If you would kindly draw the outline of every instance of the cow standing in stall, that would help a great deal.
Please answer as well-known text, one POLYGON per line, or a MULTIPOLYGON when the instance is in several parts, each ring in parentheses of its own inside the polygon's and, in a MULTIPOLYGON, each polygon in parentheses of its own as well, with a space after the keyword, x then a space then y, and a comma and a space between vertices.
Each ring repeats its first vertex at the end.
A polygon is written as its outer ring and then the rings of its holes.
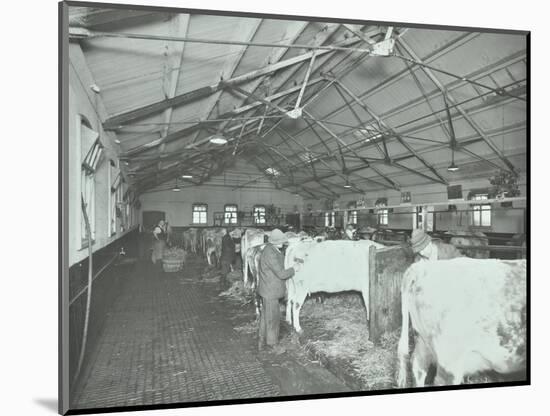
POLYGON ((370 246, 382 249, 383 245, 367 240, 358 241, 326 241, 318 243, 314 242, 302 242, 290 247, 285 258, 285 268, 292 267, 296 264, 303 263, 303 267, 287 283, 287 289, 288 295, 286 320, 293 325, 297 333, 302 331, 299 320, 299 313, 308 294, 319 292, 334 293, 352 290, 361 292, 365 304, 368 320, 369 316, 369 262, 368 257, 370 246))
POLYGON ((183 245, 184 249, 188 252, 197 253, 197 244, 198 230, 195 228, 190 228, 188 229, 183 231, 183 245))
MULTIPOLYGON (((246 253, 248 267, 252 276, 252 287, 255 291, 258 285, 258 278, 259 262, 261 254, 266 245, 265 243, 251 248, 246 253)), ((287 266, 286 258, 289 252, 293 252, 295 246, 299 246, 299 243, 306 241, 312 242, 311 238, 304 232, 297 233, 291 232, 284 233, 286 240, 286 248, 284 249, 285 255, 285 268, 291 268, 294 264, 287 266)), ((256 315, 259 316, 260 312, 260 303, 258 297, 255 299, 256 315)))
MULTIPOLYGON (((452 236, 449 243, 456 246, 470 246, 487 247, 489 243, 488 237, 484 233, 477 231, 473 232, 469 231, 449 231, 444 234, 452 236)), ((468 257, 482 259, 489 258, 490 251, 487 249, 463 248, 457 248, 464 255, 468 257)))
POLYGON ((217 265, 221 257, 222 241, 223 236, 226 234, 226 230, 222 228, 223 229, 209 229, 203 230, 205 252, 208 263, 211 266, 217 265), (216 261, 215 264, 212 260, 212 256, 214 253, 216 256, 216 261))
POLYGON ((409 352, 409 322, 416 333, 414 350, 411 360, 415 386, 424 386, 430 365, 438 368, 438 373, 448 374, 451 378, 447 384, 461 384, 466 376, 489 370, 504 374, 526 372, 526 260, 505 261, 489 259, 483 260, 464 258, 442 261, 424 261, 413 264, 404 275, 401 288, 402 316, 402 326, 398 349, 399 366, 398 387, 406 387, 407 359, 409 352))

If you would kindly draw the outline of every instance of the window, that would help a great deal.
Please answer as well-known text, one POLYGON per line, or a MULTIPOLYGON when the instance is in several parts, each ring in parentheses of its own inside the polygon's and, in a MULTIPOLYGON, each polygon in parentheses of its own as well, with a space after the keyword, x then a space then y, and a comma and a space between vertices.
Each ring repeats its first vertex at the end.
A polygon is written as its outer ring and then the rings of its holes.
MULTIPOLYGON (((491 227, 491 204, 480 204, 473 206, 472 225, 475 227, 491 227)), ((487 194, 476 194, 472 199, 476 201, 480 201, 489 199, 487 194)))
POLYGON ((117 232, 117 203, 121 201, 119 201, 119 190, 121 183, 120 178, 120 174, 117 170, 116 162, 111 161, 110 172, 111 181, 110 194, 110 234, 112 235, 117 232))
POLYGON ((388 225, 388 209, 386 208, 382 208, 384 209, 380 209, 377 211, 378 221, 378 225, 388 225))
POLYGON ((237 224, 237 213, 238 209, 237 205, 231 204, 226 204, 224 208, 224 224, 237 224))
POLYGON ((423 227, 423 219, 422 208, 421 206, 417 206, 415 209, 415 228, 418 229, 422 229, 423 227))
POLYGON ((265 224, 266 222, 266 210, 265 206, 261 205, 257 205, 259 206, 254 206, 253 211, 254 224, 265 224))
POLYGON ((335 225, 335 212, 325 212, 325 227, 330 227, 335 225))
POLYGON ((348 223, 351 223, 357 225, 357 210, 350 210, 352 211, 348 211, 348 223))
POLYGON ((193 208, 192 219, 193 224, 207 224, 207 205, 205 204, 193 204, 193 208))
MULTIPOLYGON (((81 177, 81 193, 83 198, 90 227, 91 235, 91 239, 95 240, 95 181, 94 174, 82 168, 81 177)), ((81 219, 81 234, 82 246, 86 247, 88 243, 86 225, 84 214, 82 212, 81 219)), ((81 213, 82 209, 80 209, 81 213)))
MULTIPOLYGON (((81 150, 81 175, 80 190, 81 196, 78 202, 78 206, 81 207, 81 199, 83 200, 90 227, 91 239, 95 240, 95 174, 103 153, 103 147, 99 139, 99 134, 91 128, 89 121, 84 116, 78 116, 78 140, 81 150)), ((85 217, 80 207, 81 228, 80 230, 81 244, 82 247, 86 247, 88 243, 85 217)))

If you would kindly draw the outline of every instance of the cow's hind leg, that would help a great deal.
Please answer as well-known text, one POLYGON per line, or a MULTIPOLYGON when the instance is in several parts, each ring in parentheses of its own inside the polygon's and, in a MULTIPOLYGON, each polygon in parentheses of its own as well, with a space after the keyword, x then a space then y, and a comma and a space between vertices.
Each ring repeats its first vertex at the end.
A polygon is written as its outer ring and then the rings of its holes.
POLYGON ((411 359, 412 373, 414 378, 416 387, 424 387, 426 384, 426 380, 429 371, 434 361, 431 353, 421 338, 417 336, 415 348, 411 359))
POLYGON ((367 321, 370 319, 369 308, 369 292, 368 287, 361 292, 364 303, 366 309, 366 313, 367 321))
POLYGON ((303 293, 305 294, 297 294, 292 304, 292 315, 293 325, 296 331, 296 332, 301 333, 302 329, 300 325, 299 318, 300 311, 307 296, 307 294, 303 293))

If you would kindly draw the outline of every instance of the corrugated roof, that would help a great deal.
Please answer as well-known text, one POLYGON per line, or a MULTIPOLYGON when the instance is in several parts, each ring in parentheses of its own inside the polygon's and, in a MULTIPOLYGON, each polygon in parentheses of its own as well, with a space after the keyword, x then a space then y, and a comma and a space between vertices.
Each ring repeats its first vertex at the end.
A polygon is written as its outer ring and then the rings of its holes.
POLYGON ((466 143, 466 151, 457 151, 455 160, 476 175, 494 170, 496 165, 507 168, 495 151, 508 155, 520 168, 525 166, 526 132, 526 37, 516 35, 416 28, 396 28, 392 35, 396 42, 395 57, 370 56, 348 48, 370 48, 363 38, 370 37, 371 44, 382 41, 388 28, 368 26, 210 15, 178 15, 140 11, 70 7, 71 26, 102 32, 97 36, 79 41, 92 76, 101 90, 100 97, 110 117, 119 115, 120 124, 114 125, 122 156, 138 174, 133 182, 143 190, 174 177, 182 167, 206 173, 221 156, 243 155, 253 167, 278 169, 282 174, 276 178, 280 185, 294 191, 296 183, 308 181, 315 190, 316 176, 321 176, 320 192, 327 186, 341 192, 346 168, 367 189, 378 189, 391 178, 404 187, 424 183, 433 175, 425 164, 431 164, 445 179, 450 158, 449 122, 440 85, 446 88, 454 132, 459 145, 466 143), (312 97, 317 97, 295 121, 281 116, 294 107, 309 65, 309 48, 275 48, 280 43, 298 45, 348 45, 345 51, 320 51, 309 77, 317 81, 305 89, 302 106, 312 97), (250 97, 227 88, 208 92, 201 88, 215 86, 220 80, 252 73, 273 64, 303 57, 301 61, 238 84, 239 88, 254 95, 250 97), (207 138, 216 131, 227 136, 231 143, 221 148, 209 143, 207 138), (315 160, 312 168, 300 155, 309 151, 326 156, 315 160), (168 108, 162 104, 172 93, 186 101, 168 108), (389 158, 401 158, 402 167, 381 162, 387 148, 389 158), (158 37, 153 39, 111 37, 104 34, 120 36, 131 34, 158 37), (288 90, 293 93, 278 96, 271 103, 255 102, 288 90), (373 168, 364 169, 363 157, 373 159, 373 168), (153 145, 166 134, 169 140, 163 146, 153 145), (501 88, 524 99, 519 100, 502 93, 501 88), (385 146, 378 131, 385 132, 385 146), (433 68, 398 57, 410 58, 433 68), (211 42, 192 42, 205 38, 211 42), (199 94, 191 100, 188 93, 199 94), (490 140, 493 149, 483 140, 490 140), (424 164, 413 152, 424 159, 424 164))

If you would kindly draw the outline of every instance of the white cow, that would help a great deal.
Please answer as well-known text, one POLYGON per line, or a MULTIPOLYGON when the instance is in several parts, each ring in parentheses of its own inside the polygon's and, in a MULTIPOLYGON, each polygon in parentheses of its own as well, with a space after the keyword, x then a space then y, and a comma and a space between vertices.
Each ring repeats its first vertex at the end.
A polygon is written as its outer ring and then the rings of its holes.
POLYGON ((457 258, 450 260, 418 262, 412 265, 404 275, 401 288, 402 312, 402 327, 398 350, 399 363, 398 382, 399 387, 406 387, 407 358, 409 351, 409 318, 412 327, 417 333, 414 352, 412 358, 412 369, 416 386, 424 386, 429 367, 433 365, 450 376, 452 385, 462 383, 464 377, 481 371, 490 370, 503 374, 525 371, 526 361, 526 260, 505 261, 492 259, 457 258))
POLYGON ((383 245, 369 240, 351 241, 332 240, 318 243, 314 240, 298 243, 289 247, 285 260, 285 268, 292 267, 295 261, 303 261, 303 264, 293 278, 287 280, 287 290, 288 294, 286 320, 293 325, 297 333, 302 331, 299 320, 299 313, 308 294, 318 292, 333 293, 352 290, 361 292, 363 297, 367 312, 367 320, 369 315, 369 247, 383 248, 383 245))
POLYGON ((205 251, 207 259, 209 265, 213 265, 211 258, 212 254, 216 253, 216 260, 218 263, 221 256, 222 237, 226 234, 226 230, 223 228, 220 229, 214 228, 212 229, 207 229, 203 230, 204 243, 205 251))
POLYGON ((270 233, 260 229, 247 229, 243 235, 241 239, 241 255, 243 266, 243 276, 244 284, 246 285, 248 281, 248 258, 247 253, 250 248, 264 244, 264 239, 267 234, 267 237, 270 233))

